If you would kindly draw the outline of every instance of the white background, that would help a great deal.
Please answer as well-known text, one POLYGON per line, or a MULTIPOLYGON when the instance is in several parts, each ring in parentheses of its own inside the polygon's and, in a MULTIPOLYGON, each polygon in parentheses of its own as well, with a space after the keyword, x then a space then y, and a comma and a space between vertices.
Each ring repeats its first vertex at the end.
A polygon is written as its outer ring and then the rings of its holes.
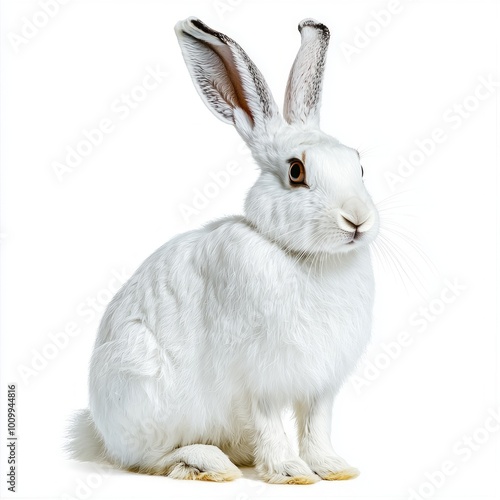
POLYGON ((41 10, 38 1, 2 1, 1 202, 1 328, 2 334, 1 495, 6 497, 5 426, 7 382, 18 384, 18 498, 146 498, 209 497, 241 499, 265 497, 409 498, 411 489, 420 490, 424 498, 498 498, 499 432, 484 433, 481 429, 490 411, 497 409, 496 258, 498 139, 498 90, 491 91, 463 121, 450 121, 455 105, 475 106, 473 96, 481 77, 498 80, 498 1, 403 1, 384 27, 373 25, 373 13, 388 8, 389 1, 267 1, 245 0, 199 1, 70 1, 25 43, 17 46, 24 24, 41 10), (245 478, 228 484, 185 482, 113 471, 100 472, 95 466, 67 461, 60 450, 66 421, 73 410, 87 406, 87 370, 100 314, 89 312, 88 300, 104 305, 117 283, 114 274, 127 276, 164 241, 215 217, 242 211, 244 195, 257 177, 257 168, 239 147, 241 142, 235 131, 215 118, 202 104, 188 75, 172 28, 176 21, 193 14, 239 41, 263 72, 278 102, 282 101, 287 75, 301 41, 296 26, 302 18, 313 17, 330 26, 332 37, 325 78, 322 127, 348 145, 369 150, 363 158, 366 183, 376 201, 385 199, 387 229, 399 225, 376 255, 377 292, 373 341, 353 380, 346 384, 335 406, 333 441, 339 453, 362 471, 355 481, 319 483, 311 486, 270 486, 254 479, 254 472, 245 469, 245 478), (53 162, 64 162, 67 148, 76 146, 105 117, 115 126, 79 165, 58 179, 53 162), (434 128, 442 128, 447 138, 392 190, 386 178, 416 148, 415 141, 430 138, 434 128), (200 213, 186 219, 180 209, 211 181, 208 173, 222 170, 235 161, 240 169, 200 213), (169 75, 126 116, 117 112, 115 101, 141 83, 147 69, 158 66, 169 75), (372 30, 366 46, 348 58, 345 49, 369 24, 372 30), (448 460, 455 466, 439 488, 423 485, 448 460), (403 332, 412 342, 388 358, 383 348, 403 332), (465 288, 446 305, 439 300, 448 279, 465 288), (74 324, 76 336, 58 335, 66 345, 55 350, 51 337, 74 324), (415 315, 431 306, 436 313, 417 327, 415 315), (466 435, 473 435, 482 443, 460 444, 466 435), (410 231, 418 247, 407 239, 410 231), (87 491, 80 481, 92 484, 87 491))

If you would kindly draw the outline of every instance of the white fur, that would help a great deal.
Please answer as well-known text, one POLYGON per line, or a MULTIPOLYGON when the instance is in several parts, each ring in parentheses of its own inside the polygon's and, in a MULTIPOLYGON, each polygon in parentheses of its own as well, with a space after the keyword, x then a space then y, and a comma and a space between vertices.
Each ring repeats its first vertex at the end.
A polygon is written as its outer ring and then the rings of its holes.
MULTIPOLYGON (((377 233, 378 214, 362 182, 358 154, 310 124, 285 122, 280 116, 260 109, 252 83, 242 79, 253 121, 245 110, 228 102, 213 105, 226 107, 222 120, 230 116, 262 169, 260 177, 247 196, 244 216, 228 217, 172 239, 147 259, 113 299, 103 317, 90 367, 90 411, 81 414, 73 435, 73 453, 83 459, 102 453, 115 465, 129 469, 187 479, 229 480, 240 476, 236 465, 254 465, 265 480, 276 483, 311 483, 321 479, 352 478, 358 473, 335 453, 330 442, 332 401, 369 341, 374 286, 368 246, 377 233), (300 456, 295 454, 284 433, 280 413, 293 406, 297 420, 300 456), (307 187, 291 187, 288 178, 289 158, 305 158, 307 187), (90 440, 90 451, 83 443, 90 440)), ((189 18, 176 26, 181 45, 188 25, 190 45, 197 44, 189 18)), ((204 48, 211 41, 202 33, 204 48)))

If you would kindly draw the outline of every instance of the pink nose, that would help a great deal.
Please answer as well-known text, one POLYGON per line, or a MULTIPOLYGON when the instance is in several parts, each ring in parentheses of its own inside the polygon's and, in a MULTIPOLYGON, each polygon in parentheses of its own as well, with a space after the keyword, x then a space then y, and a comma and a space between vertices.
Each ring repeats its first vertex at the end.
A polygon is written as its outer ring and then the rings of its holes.
POLYGON ((360 232, 366 232, 373 226, 374 220, 373 212, 358 198, 354 197, 346 201, 338 212, 337 221, 340 228, 346 231, 353 232, 355 231, 360 232))

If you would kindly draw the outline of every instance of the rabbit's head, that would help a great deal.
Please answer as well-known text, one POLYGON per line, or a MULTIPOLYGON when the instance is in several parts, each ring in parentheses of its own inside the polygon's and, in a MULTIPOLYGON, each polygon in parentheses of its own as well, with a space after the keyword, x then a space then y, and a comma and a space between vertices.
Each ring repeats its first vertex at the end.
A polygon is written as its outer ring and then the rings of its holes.
POLYGON ((261 233, 287 250, 305 254, 346 252, 371 242, 378 232, 378 213, 363 183, 363 171, 357 151, 342 144, 319 129, 319 114, 324 68, 330 32, 326 26, 311 19, 303 20, 299 25, 302 42, 288 79, 282 116, 261 73, 238 44, 224 34, 214 31, 194 17, 177 23, 175 29, 184 58, 196 88, 207 106, 218 118, 233 125, 249 147, 261 170, 261 175, 249 192, 246 201, 246 218, 261 233))

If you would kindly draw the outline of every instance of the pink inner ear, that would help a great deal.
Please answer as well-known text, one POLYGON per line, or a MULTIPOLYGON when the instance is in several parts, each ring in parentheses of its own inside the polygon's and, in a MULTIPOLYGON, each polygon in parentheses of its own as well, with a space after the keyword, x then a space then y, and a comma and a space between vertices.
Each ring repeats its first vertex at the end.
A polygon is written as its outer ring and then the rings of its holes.
MULTIPOLYGON (((225 100, 233 107, 242 108, 252 121, 252 125, 254 122, 254 118, 248 105, 245 95, 240 75, 237 68, 230 48, 224 45, 220 46, 215 46, 205 42, 208 48, 210 48, 219 58, 226 69, 228 80, 224 94, 225 100), (229 91, 231 95, 227 95, 229 91)), ((213 82, 215 86, 218 82, 213 82)))

